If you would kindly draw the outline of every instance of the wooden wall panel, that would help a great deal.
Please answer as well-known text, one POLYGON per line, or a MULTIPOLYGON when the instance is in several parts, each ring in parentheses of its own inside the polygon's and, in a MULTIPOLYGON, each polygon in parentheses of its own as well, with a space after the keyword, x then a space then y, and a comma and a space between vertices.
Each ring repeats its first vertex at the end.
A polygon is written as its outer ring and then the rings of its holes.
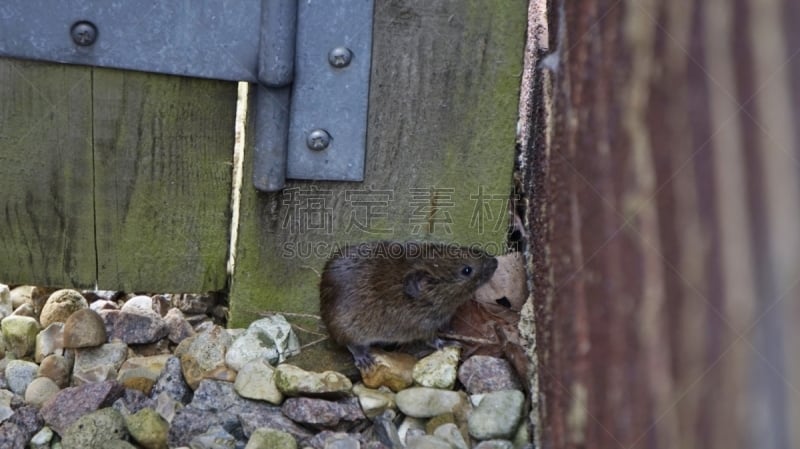
POLYGON ((235 83, 4 59, 0 61, 0 191, 3 204, 0 229, 0 282, 15 284, 23 283, 59 287, 94 287, 141 291, 200 292, 224 290, 227 286, 226 261, 229 243, 231 178, 236 94, 235 83))
POLYGON ((98 281, 103 288, 129 290, 195 292, 221 291, 227 288, 226 263, 229 243, 230 199, 236 96, 236 83, 223 82, 111 70, 95 69, 93 95, 96 186, 98 281))
POLYGON ((91 103, 91 70, 82 68, 0 58, 0 254, 0 282, 35 283, 42 285, 56 285, 93 286, 95 278, 94 217, 92 192, 93 182, 91 103))
POLYGON ((489 244, 501 252, 507 232, 506 204, 511 191, 515 151, 515 125, 523 54, 526 2, 517 0, 499 3, 486 0, 408 0, 392 2, 376 2, 368 124, 366 172, 364 183, 288 182, 286 192, 275 194, 256 193, 249 184, 252 160, 246 159, 241 222, 235 274, 232 283, 232 325, 239 326, 257 318, 259 312, 274 310, 318 314, 318 276, 323 264, 337 243, 380 239, 428 239, 459 242, 463 244, 489 244), (486 206, 476 214, 476 204, 486 206))

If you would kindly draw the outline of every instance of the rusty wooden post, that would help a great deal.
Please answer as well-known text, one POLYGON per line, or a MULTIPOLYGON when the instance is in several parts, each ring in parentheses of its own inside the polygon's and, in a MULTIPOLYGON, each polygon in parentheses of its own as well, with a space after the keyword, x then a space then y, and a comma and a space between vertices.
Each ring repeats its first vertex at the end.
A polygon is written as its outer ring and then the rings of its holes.
POLYGON ((791 30, 800 18, 800 8, 790 0, 680 1, 582 1, 531 2, 526 92, 523 96, 525 184, 528 195, 529 258, 534 296, 529 310, 539 398, 534 416, 538 448, 798 447, 800 432, 795 424, 800 412, 800 358, 794 354, 800 334, 795 324, 800 314, 800 189, 798 179, 800 140, 800 34, 791 30))

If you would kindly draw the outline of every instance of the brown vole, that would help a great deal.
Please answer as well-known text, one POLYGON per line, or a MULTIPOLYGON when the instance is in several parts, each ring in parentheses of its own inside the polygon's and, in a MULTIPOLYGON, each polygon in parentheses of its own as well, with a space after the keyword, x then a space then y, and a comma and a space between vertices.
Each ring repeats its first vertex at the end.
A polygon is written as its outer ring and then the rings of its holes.
POLYGON ((359 368, 366 368, 374 362, 368 350, 372 344, 387 343, 404 343, 419 340, 429 340, 438 347, 443 343, 436 338, 436 332, 451 319, 457 308, 472 297, 476 288, 490 279, 497 266, 497 259, 480 250, 438 243, 378 241, 343 247, 328 260, 321 275, 320 292, 320 309, 322 319, 332 339, 350 350, 359 368))

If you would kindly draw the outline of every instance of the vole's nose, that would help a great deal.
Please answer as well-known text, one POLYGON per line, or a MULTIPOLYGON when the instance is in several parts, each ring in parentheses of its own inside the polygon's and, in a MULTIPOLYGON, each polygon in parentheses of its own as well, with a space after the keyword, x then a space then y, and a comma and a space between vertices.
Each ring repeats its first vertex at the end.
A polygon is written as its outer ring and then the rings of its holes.
POLYGON ((491 278, 498 266, 498 261, 496 257, 492 257, 486 261, 483 272, 481 277, 483 281, 487 281, 491 278))

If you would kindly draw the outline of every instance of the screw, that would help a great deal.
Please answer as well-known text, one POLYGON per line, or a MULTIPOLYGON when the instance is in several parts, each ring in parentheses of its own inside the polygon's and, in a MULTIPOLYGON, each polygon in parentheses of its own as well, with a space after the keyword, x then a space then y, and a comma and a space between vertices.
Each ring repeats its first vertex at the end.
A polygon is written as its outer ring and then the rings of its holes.
POLYGON ((331 137, 329 133, 323 129, 315 129, 309 133, 306 140, 308 148, 312 150, 319 151, 325 150, 329 146, 331 141, 331 137))
POLYGON ((352 59, 353 55, 350 49, 340 46, 341 47, 336 47, 331 50, 328 55, 328 60, 331 66, 338 68, 342 68, 347 67, 350 63, 352 59))
POLYGON ((93 23, 86 21, 79 21, 72 25, 70 32, 73 40, 78 46, 90 46, 95 43, 97 36, 97 28, 93 23))

